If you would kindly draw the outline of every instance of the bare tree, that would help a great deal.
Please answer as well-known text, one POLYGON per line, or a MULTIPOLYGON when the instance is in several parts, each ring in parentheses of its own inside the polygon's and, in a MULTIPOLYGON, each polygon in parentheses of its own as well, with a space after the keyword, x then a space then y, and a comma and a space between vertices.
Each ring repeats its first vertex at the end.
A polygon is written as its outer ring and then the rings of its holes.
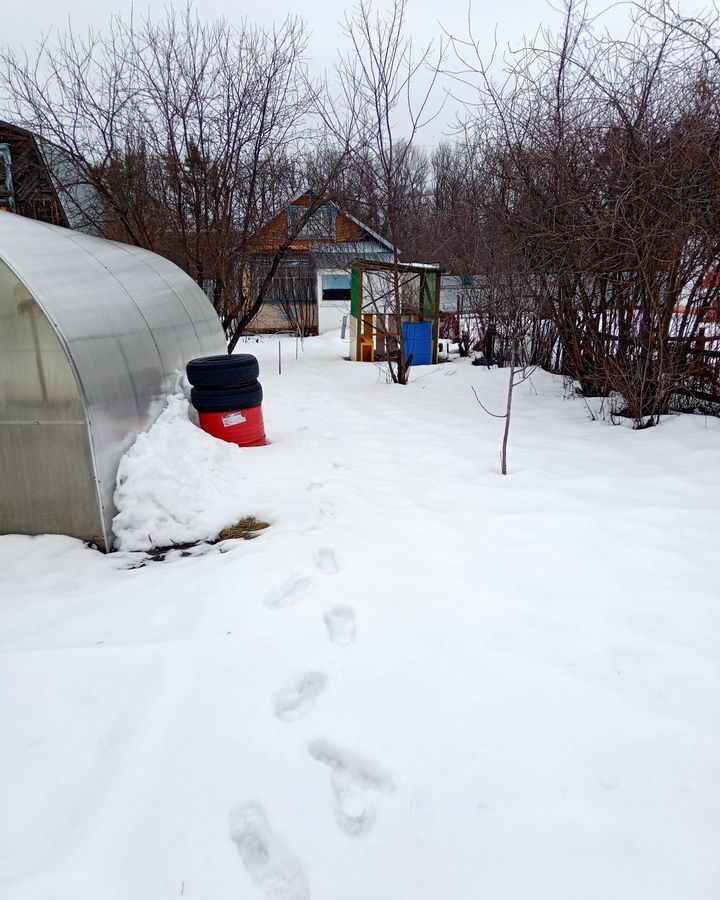
POLYGON ((273 299, 277 302, 292 331, 300 337, 304 337, 316 332, 317 326, 316 277, 317 279, 315 261, 312 255, 306 253, 302 259, 286 260, 275 277, 273 285, 273 299))
MULTIPOLYGON (((608 394, 618 399, 613 408, 630 416, 637 427, 655 423, 694 365, 691 349, 706 315, 717 301, 720 283, 708 277, 720 260, 720 202, 717 187, 720 134, 720 69, 716 55, 705 47, 710 32, 640 10, 625 41, 595 34, 583 7, 569 1, 561 34, 544 31, 516 54, 506 57, 506 79, 499 85, 490 78, 474 38, 455 42, 458 80, 479 90, 469 126, 484 137, 483 160, 496 199, 484 207, 494 243, 522 246, 528 287, 536 294, 537 314, 551 320, 561 349, 560 364, 586 394, 608 394)), ((532 330, 547 344, 553 334, 538 326, 536 315, 532 330)))
POLYGON ((309 125, 315 95, 303 67, 308 34, 301 20, 290 18, 270 31, 246 25, 236 29, 223 20, 208 24, 200 21, 190 5, 180 13, 169 10, 161 20, 113 17, 107 32, 80 37, 72 31, 43 42, 32 56, 7 50, 2 55, 2 85, 7 110, 53 146, 66 164, 55 168, 62 176, 61 188, 89 230, 159 252, 183 267, 212 298, 231 343, 259 310, 263 298, 247 295, 246 252, 254 231, 296 190, 302 179, 302 157, 314 135, 309 125))
POLYGON ((533 276, 528 270, 523 246, 506 241, 493 246, 488 243, 482 286, 474 296, 477 320, 481 325, 485 323, 483 358, 488 367, 493 361, 508 368, 508 377, 505 412, 501 414, 491 413, 484 405, 473 387, 476 399, 486 413, 505 420, 501 450, 501 472, 508 475, 508 448, 514 390, 531 376, 536 367, 532 359, 532 343, 528 339, 529 325, 536 317, 536 297, 532 287, 533 276))
MULTIPOLYGON (((360 168, 377 204, 385 213, 385 231, 393 246, 393 288, 390 296, 385 296, 377 320, 392 331, 387 335, 397 347, 396 353, 388 353, 388 366, 393 382, 407 384, 409 367, 406 362, 402 328, 401 272, 398 267, 402 229, 403 198, 408 193, 408 181, 419 177, 414 142, 419 129, 438 113, 428 111, 443 55, 442 43, 435 52, 432 42, 415 56, 410 38, 406 34, 406 0, 394 0, 388 14, 382 17, 366 0, 362 0, 345 20, 345 31, 354 52, 339 61, 337 71, 345 107, 356 111, 359 139, 355 143, 354 163, 360 168), (425 87, 419 88, 420 75, 427 75, 425 87), (402 113, 405 121, 401 127, 397 119, 402 113)), ((325 120, 336 128, 337 117, 326 109, 325 120)))

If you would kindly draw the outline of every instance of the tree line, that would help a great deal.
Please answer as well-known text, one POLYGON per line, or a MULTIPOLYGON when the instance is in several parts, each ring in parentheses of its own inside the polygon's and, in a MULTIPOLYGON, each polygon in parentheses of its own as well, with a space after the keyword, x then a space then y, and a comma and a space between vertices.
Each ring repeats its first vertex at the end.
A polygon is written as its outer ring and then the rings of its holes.
MULTIPOLYGON (((689 18, 665 1, 633 6, 627 33, 613 37, 575 0, 567 0, 559 30, 542 30, 516 50, 488 60, 473 33, 446 35, 417 50, 408 31, 405 0, 380 13, 363 0, 345 18, 346 45, 331 77, 311 78, 307 67, 308 31, 303 21, 294 17, 270 29, 201 20, 191 6, 158 19, 114 16, 107 31, 80 36, 71 30, 42 42, 34 53, 1 53, 0 84, 6 116, 35 131, 72 161, 65 186, 71 203, 80 184, 93 188, 78 208, 88 230, 164 254, 189 273, 213 300, 232 346, 261 309, 294 238, 328 196, 392 242, 396 259, 433 262, 466 279, 461 330, 470 328, 486 355, 561 371, 584 394, 610 397, 613 412, 628 414, 638 426, 655 423, 680 393, 712 389, 718 372, 699 353, 714 333, 720 294, 720 56, 717 10, 689 18), (256 230, 305 184, 318 196, 267 259, 262 279, 249 279, 256 230), (462 111, 446 141, 427 151, 417 137, 441 113, 447 89, 460 101, 462 111)), ((394 378, 406 381, 400 353, 394 378)))

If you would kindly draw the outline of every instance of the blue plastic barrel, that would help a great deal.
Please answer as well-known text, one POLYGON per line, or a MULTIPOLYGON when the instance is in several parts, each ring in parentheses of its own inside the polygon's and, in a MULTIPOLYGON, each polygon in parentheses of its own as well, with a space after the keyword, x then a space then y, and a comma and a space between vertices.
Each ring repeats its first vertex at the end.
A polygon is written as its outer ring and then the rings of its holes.
POLYGON ((428 365, 432 364, 432 334, 433 322, 412 323, 407 322, 402 324, 406 363, 411 354, 413 358, 411 364, 415 366, 428 365))

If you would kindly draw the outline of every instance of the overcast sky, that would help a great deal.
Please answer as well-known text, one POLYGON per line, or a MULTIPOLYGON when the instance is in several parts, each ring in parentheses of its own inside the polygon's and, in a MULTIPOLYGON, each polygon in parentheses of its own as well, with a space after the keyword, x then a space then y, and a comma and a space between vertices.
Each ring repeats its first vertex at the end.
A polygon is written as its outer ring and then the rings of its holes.
MULTIPOLYGON (((161 14, 166 6, 184 6, 184 0, 180 3, 164 0, 131 3, 127 0, 0 0, 3 6, 0 39, 2 43, 30 49, 43 32, 51 28, 65 29, 69 20, 75 30, 102 29, 114 12, 127 13, 134 6, 136 13, 161 14)), ((196 0, 194 5, 200 17, 208 19, 223 17, 232 23, 239 23, 244 19, 267 26, 290 15, 298 15, 305 19, 311 31, 310 52, 315 70, 331 69, 339 49, 345 46, 340 23, 344 10, 352 9, 352 1, 333 3, 327 0, 209 0, 196 0)), ((525 36, 531 37, 541 24, 550 25, 559 22, 559 15, 546 0, 473 0, 471 18, 475 37, 485 45, 489 56, 493 46, 496 26, 499 47, 519 44, 525 36)), ((455 35, 467 34, 468 0, 408 0, 408 30, 417 46, 440 36, 442 28, 455 35)), ((457 106, 452 101, 447 103, 440 117, 423 131, 417 142, 432 147, 450 131, 457 106)), ((628 7, 616 3, 604 19, 613 30, 623 31, 629 19, 628 7)), ((600 9, 609 4, 594 0, 595 8, 600 9)))

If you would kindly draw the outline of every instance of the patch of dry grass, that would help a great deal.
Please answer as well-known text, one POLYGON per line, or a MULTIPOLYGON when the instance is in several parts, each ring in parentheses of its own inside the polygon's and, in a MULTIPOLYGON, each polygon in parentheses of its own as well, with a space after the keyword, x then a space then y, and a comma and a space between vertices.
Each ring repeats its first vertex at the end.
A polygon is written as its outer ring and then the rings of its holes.
POLYGON ((250 516, 242 519, 236 524, 222 530, 218 536, 218 540, 238 539, 251 540, 258 536, 259 532, 269 527, 269 523, 261 522, 250 516))

